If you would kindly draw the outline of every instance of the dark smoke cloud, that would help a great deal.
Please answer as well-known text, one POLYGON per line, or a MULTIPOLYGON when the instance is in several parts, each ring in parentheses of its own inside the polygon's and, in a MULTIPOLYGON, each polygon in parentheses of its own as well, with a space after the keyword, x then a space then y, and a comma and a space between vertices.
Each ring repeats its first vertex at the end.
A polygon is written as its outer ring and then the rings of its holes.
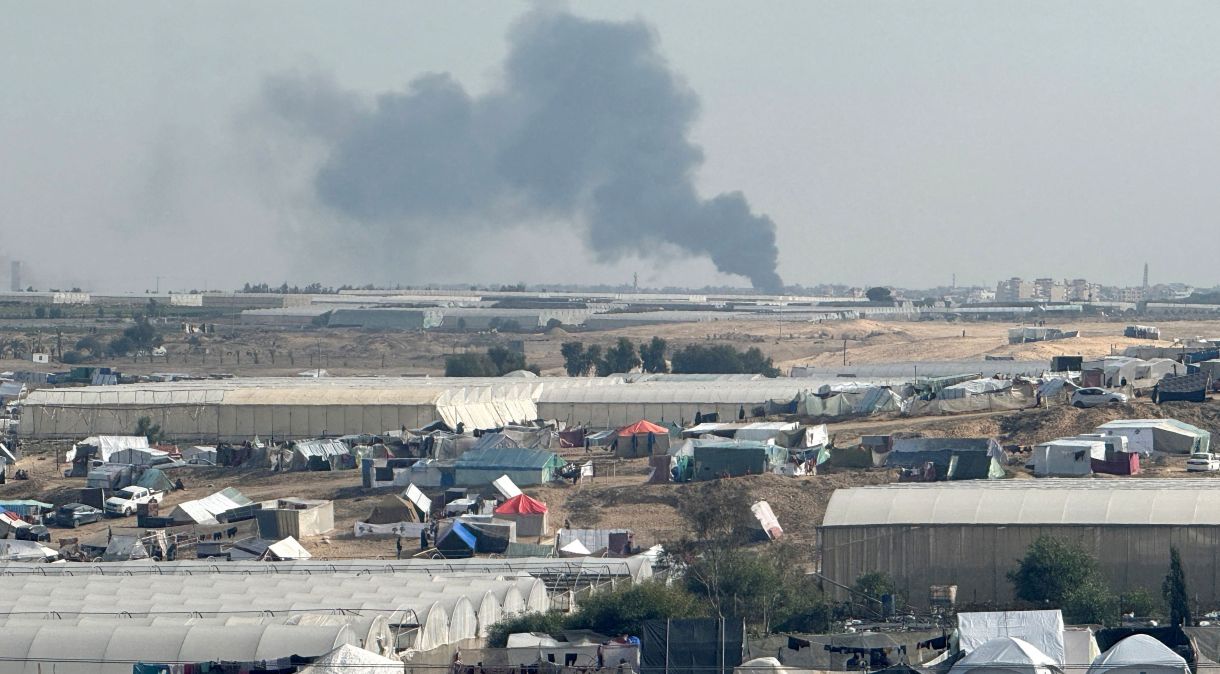
POLYGON ((693 186, 694 174, 704 161, 701 150, 687 139, 699 107, 697 98, 671 71, 659 53, 655 36, 644 23, 593 21, 559 12, 539 11, 525 16, 512 31, 502 85, 493 93, 474 97, 447 74, 431 74, 412 81, 405 91, 380 95, 371 107, 321 78, 276 77, 263 88, 270 107, 301 129, 324 140, 329 154, 316 175, 315 190, 322 203, 400 242, 414 233, 434 235, 437 223, 461 223, 460 235, 469 237, 469 228, 541 217, 574 220, 586 227, 584 238, 600 260, 609 262, 627 254, 653 256, 656 245, 669 244, 690 254, 709 257, 721 271, 748 277, 757 289, 776 292, 783 286, 776 270, 775 224, 766 216, 754 214, 744 196, 738 191, 703 200, 693 186))

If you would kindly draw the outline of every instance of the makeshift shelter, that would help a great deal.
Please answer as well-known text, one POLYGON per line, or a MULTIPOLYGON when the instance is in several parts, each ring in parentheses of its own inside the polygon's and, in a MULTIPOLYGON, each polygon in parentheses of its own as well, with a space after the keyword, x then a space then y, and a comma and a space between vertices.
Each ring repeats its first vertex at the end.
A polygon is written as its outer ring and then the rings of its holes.
POLYGON ((476 542, 475 553, 504 554, 511 543, 516 542, 516 526, 514 522, 483 515, 466 515, 459 518, 460 523, 475 537, 476 542))
POLYGON ((328 500, 312 500, 292 498, 286 498, 273 501, 263 502, 255 514, 261 536, 273 539, 289 537, 298 538, 324 534, 334 529, 334 511, 333 502, 328 500))
POLYGON ((174 483, 166 476, 164 472, 156 468, 148 468, 140 477, 136 482, 137 486, 143 487, 151 490, 168 492, 174 490, 174 483))
POLYGON ((1062 674, 1062 669, 1057 662, 1024 640, 1014 637, 998 637, 984 643, 956 662, 950 670, 950 674, 1062 674))
POLYGON ((1063 635, 1064 625, 1061 610, 1044 610, 963 612, 958 614, 959 641, 961 650, 968 653, 980 648, 994 639, 1001 637, 1017 637, 1047 656, 1055 663, 1063 663, 1067 660, 1063 635))
POLYGON ((548 508, 544 503, 524 494, 519 494, 503 503, 494 510, 496 517, 516 523, 516 534, 521 537, 545 536, 548 532, 548 508))
POLYGON ((590 555, 591 551, 579 540, 573 540, 557 549, 560 557, 582 557, 590 555))
POLYGON ((394 672, 403 668, 403 662, 348 644, 344 644, 338 648, 320 657, 312 664, 297 670, 299 674, 359 674, 363 672, 394 672))
POLYGON ((1090 475, 1093 471, 1093 461, 1106 461, 1106 445, 1102 440, 1060 439, 1037 445, 1032 449, 1032 459, 1034 466, 1034 475, 1041 477, 1069 477, 1090 475))
POLYGON ((922 471, 931 463, 934 471, 932 480, 999 479, 1005 476, 1006 454, 995 438, 893 438, 891 450, 885 454, 885 465, 894 468, 922 471))
POLYGON ((478 487, 490 484, 502 475, 508 475, 513 482, 520 486, 536 486, 548 483, 555 479, 564 462, 556 453, 545 450, 521 448, 489 448, 469 450, 454 462, 454 482, 455 486, 478 487))
POLYGON ((265 561, 283 561, 309 559, 313 556, 295 538, 289 536, 267 546, 266 551, 261 559, 265 561))
POLYGON ((168 452, 159 449, 148 447, 132 447, 112 452, 106 460, 108 463, 125 464, 140 466, 148 466, 163 461, 169 457, 168 452))
POLYGON ((1189 454, 1209 451, 1210 443, 1210 432, 1174 419, 1135 419, 1110 421, 1096 428, 1096 432, 1105 435, 1121 435, 1127 437, 1129 450, 1147 457, 1154 451, 1176 454, 1189 454))
POLYGON ((667 428, 650 422, 646 420, 641 420, 618 429, 615 431, 614 450, 615 456, 619 458, 635 458, 666 453, 669 447, 669 432, 667 428))
POLYGON ((473 556, 477 548, 477 538, 468 528, 459 521, 454 520, 450 525, 448 529, 439 534, 435 543, 435 547, 448 558, 464 558, 473 556))
POLYGON ((177 524, 218 524, 224 517, 225 513, 253 505, 252 501, 234 488, 229 487, 209 496, 196 500, 179 503, 169 514, 169 518, 177 524))
POLYGON ((1145 634, 1136 634, 1127 637, 1099 656, 1089 668, 1088 674, 1189 674, 1190 669, 1185 659, 1153 637, 1145 634))
POLYGON ((704 480, 770 473, 788 463, 788 449, 776 445, 753 441, 697 440, 692 442, 693 470, 692 480, 704 480))
POLYGON ((376 502, 368 516, 355 522, 355 532, 357 537, 380 535, 410 537, 417 537, 421 530, 427 527, 417 508, 413 504, 394 494, 384 496, 376 502))
POLYGON ((1154 395, 1154 402, 1160 403, 1174 401, 1197 402, 1201 403, 1207 401, 1207 388, 1212 379, 1207 372, 1197 372, 1192 374, 1185 374, 1178 376, 1166 376, 1156 385, 1154 395))
POLYGON ((355 468, 355 463, 347 445, 339 440, 305 440, 297 442, 292 446, 291 470, 309 470, 314 471, 323 470, 333 470, 355 468))
POLYGON ((218 453, 216 447, 206 446, 193 446, 182 449, 181 453, 183 460, 189 463, 199 463, 215 465, 218 463, 218 453))

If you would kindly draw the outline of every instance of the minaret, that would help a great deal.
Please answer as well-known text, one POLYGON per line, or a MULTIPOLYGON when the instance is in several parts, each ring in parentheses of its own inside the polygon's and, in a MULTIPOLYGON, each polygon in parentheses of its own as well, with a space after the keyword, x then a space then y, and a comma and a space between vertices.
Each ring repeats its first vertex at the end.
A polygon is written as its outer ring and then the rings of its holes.
POLYGON ((1147 262, 1145 262, 1143 270, 1143 282, 1142 286, 1145 290, 1149 287, 1149 267, 1147 262))

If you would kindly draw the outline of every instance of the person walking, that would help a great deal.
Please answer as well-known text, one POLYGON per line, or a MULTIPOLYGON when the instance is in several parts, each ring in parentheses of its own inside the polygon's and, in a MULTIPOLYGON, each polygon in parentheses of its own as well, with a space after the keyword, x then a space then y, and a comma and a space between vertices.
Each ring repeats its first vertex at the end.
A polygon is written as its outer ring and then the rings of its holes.
POLYGON ((396 559, 401 559, 403 547, 401 535, 396 538, 396 559))

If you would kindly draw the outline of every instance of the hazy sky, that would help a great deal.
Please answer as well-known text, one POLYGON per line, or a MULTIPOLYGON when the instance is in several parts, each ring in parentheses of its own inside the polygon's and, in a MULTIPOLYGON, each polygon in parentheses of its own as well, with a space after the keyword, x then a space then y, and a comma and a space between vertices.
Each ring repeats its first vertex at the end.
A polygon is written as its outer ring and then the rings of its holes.
MULTIPOLYGON (((781 277, 788 283, 932 285, 989 283, 1012 275, 1074 277, 1134 286, 1149 261, 1153 280, 1215 285, 1220 193, 1220 4, 1209 2, 723 2, 677 3, 615 0, 544 6, 590 20, 643 22, 681 90, 697 98, 687 141, 703 149, 691 175, 702 199, 741 191, 753 215, 774 221, 781 277)), ((320 83, 316 91, 339 91, 368 111, 388 94, 403 95, 421 75, 447 72, 475 103, 503 92, 514 27, 538 7, 524 2, 362 2, 34 3, 0 2, 0 84, 0 255, 24 259, 34 284, 117 289, 170 288, 234 288, 245 282, 626 282, 638 270, 642 285, 747 283, 745 277, 719 274, 707 256, 679 257, 680 246, 660 245, 662 257, 590 253, 586 212, 507 208, 427 221, 436 237, 384 237, 318 196, 318 176, 337 146, 292 128, 301 120, 268 104, 268 81, 320 83)), ((328 101, 301 102, 315 111, 328 101)))

